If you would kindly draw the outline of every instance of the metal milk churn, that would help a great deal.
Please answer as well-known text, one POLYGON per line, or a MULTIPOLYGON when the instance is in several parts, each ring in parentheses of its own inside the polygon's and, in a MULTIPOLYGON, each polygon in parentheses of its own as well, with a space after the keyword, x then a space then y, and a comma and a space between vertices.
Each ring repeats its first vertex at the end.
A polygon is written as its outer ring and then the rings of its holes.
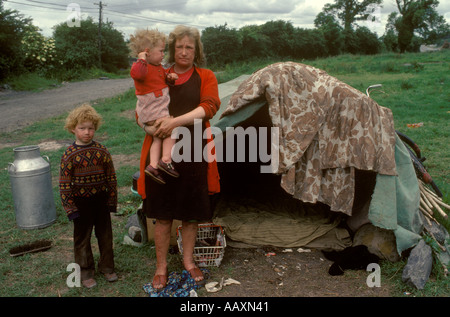
POLYGON ((39 146, 32 145, 14 148, 14 162, 9 164, 8 169, 14 203, 16 222, 18 226, 23 229, 35 229, 47 227, 56 221, 56 212, 53 194, 49 160, 47 156, 45 161, 41 156, 39 146))

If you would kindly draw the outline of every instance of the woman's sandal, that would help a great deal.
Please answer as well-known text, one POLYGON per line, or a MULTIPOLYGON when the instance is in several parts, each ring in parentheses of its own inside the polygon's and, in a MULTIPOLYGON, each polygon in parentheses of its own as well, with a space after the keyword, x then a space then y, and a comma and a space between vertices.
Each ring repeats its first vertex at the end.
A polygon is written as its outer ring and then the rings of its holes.
POLYGON ((205 284, 206 282, 205 277, 202 272, 198 267, 194 267, 188 271, 192 278, 193 278, 197 285, 201 286, 205 284), (199 280, 195 280, 200 277, 203 279, 199 280))
POLYGON ((168 275, 167 273, 164 275, 160 275, 162 274, 156 275, 155 275, 152 282, 152 286, 154 290, 158 293, 163 290, 164 290, 167 285, 168 279, 168 275), (160 287, 156 288, 155 285, 162 285, 162 287, 160 287))

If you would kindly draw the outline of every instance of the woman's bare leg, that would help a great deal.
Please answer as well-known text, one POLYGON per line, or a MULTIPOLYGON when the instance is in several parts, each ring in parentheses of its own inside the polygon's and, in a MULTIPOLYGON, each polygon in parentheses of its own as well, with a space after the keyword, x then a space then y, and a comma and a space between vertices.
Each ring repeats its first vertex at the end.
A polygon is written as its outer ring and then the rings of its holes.
MULTIPOLYGON (((197 267, 196 266, 193 255, 197 234, 198 225, 196 222, 192 222, 182 221, 182 231, 183 253, 183 263, 186 270, 189 271, 197 267)), ((199 276, 195 276, 194 278, 196 282, 202 281, 205 278, 201 275, 199 276)))
MULTIPOLYGON (((156 267, 155 276, 158 275, 167 276, 167 257, 170 244, 170 237, 172 225, 172 220, 156 220, 154 238, 155 242, 156 254, 156 267)), ((154 288, 161 288, 166 285, 159 284, 157 285, 153 285, 154 288)))

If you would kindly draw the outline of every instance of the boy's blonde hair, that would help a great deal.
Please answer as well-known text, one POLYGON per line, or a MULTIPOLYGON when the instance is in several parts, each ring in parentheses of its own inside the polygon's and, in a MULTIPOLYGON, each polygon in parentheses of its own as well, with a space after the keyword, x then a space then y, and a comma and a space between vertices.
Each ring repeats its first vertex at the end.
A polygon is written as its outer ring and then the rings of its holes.
POLYGON ((73 134, 73 131, 77 125, 77 124, 82 123, 87 121, 91 121, 94 125, 96 130, 99 128, 102 122, 102 118, 100 114, 89 104, 85 103, 71 111, 66 119, 64 128, 68 131, 73 134))
POLYGON ((161 41, 165 43, 167 39, 166 35, 156 29, 152 30, 144 29, 137 29, 134 35, 130 35, 129 47, 133 56, 133 57, 137 57, 139 53, 144 51, 147 48, 151 49, 157 45, 161 41))

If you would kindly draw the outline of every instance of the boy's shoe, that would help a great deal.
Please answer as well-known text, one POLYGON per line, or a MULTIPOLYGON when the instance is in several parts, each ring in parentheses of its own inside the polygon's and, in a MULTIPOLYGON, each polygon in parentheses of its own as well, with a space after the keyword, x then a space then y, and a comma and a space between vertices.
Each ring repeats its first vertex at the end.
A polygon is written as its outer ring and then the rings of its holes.
POLYGON ((165 184, 165 182, 160 173, 158 169, 153 168, 151 165, 148 165, 145 169, 145 173, 151 177, 154 180, 160 184, 165 184))
POLYGON ((88 279, 82 281, 82 285, 87 288, 90 289, 96 286, 97 285, 96 281, 92 278, 88 279))
POLYGON ((157 165, 158 169, 162 170, 163 171, 169 175, 176 178, 180 176, 180 175, 173 166, 172 163, 166 163, 161 160, 160 160, 157 165))
POLYGON ((105 278, 108 282, 114 282, 118 280, 118 278, 117 274, 113 272, 114 273, 105 273, 103 274, 105 278))

